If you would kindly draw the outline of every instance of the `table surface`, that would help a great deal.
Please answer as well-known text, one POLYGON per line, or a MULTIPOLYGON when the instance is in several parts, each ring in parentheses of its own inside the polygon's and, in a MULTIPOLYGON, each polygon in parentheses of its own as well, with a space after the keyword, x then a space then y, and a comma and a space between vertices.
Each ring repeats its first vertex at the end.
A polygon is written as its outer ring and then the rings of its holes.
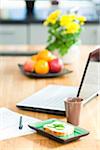
MULTIPOLYGON (((66 121, 66 118, 62 116, 58 116, 47 114, 40 113, 36 112, 24 111, 17 108, 16 109, 16 104, 25 98, 31 95, 35 92, 49 84, 71 85, 76 86, 74 85, 79 85, 83 71, 89 52, 95 49, 98 46, 80 46, 80 58, 72 64, 68 65, 66 65, 66 68, 72 69, 74 71, 72 73, 59 78, 43 79, 30 79, 21 74, 18 67, 17 66, 18 63, 24 63, 24 61, 28 58, 26 57, 0 57, 0 107, 6 107, 12 110, 29 116, 38 118, 42 120, 48 119, 51 118, 57 118, 66 121)), ((89 135, 76 141, 64 145, 56 142, 47 138, 37 134, 33 134, 21 137, 19 137, 3 141, 0 142, 0 150, 31 150, 46 150, 50 149, 59 150, 99 150, 100 148, 100 97, 97 97, 94 99, 85 106, 84 107, 83 112, 81 116, 80 126, 86 129, 91 132, 90 133, 89 135)), ((27 47, 23 46, 18 48, 15 46, 11 46, 13 47, 8 47, 8 49, 13 49, 15 48, 19 50, 22 49, 24 50, 27 47)), ((35 47, 29 47, 29 49, 41 49, 42 47, 43 46, 39 46, 35 47)), ((5 47, 0 47, 0 51, 1 49, 5 49, 5 47)))

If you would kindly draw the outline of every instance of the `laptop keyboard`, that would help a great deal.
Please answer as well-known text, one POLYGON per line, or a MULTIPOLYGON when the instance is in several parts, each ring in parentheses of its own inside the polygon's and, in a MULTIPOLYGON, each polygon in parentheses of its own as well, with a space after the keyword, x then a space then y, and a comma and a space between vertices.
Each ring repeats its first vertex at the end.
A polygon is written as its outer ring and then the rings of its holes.
POLYGON ((72 97, 77 95, 77 90, 79 90, 75 87, 69 86, 53 85, 50 85, 46 87, 26 99, 22 102, 18 104, 18 105, 22 106, 21 105, 40 108, 51 109, 57 110, 59 109, 63 110, 62 109, 64 110, 64 99, 69 98, 67 97, 72 97))

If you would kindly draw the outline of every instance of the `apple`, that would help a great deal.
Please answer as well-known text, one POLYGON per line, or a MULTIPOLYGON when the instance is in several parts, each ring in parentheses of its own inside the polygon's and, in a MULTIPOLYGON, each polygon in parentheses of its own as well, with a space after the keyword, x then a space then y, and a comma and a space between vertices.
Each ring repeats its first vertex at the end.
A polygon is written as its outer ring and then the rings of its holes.
POLYGON ((49 66, 49 71, 53 73, 57 73, 61 71, 63 67, 63 63, 61 59, 57 58, 54 59, 48 62, 49 66))
POLYGON ((34 70, 34 62, 31 60, 27 60, 23 66, 24 71, 27 72, 33 72, 34 70))

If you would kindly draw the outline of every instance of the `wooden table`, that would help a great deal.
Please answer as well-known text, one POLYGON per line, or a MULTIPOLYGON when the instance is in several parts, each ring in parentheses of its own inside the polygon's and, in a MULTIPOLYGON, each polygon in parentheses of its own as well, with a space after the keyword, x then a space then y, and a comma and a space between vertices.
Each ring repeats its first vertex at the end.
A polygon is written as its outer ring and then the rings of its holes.
MULTIPOLYGON (((81 51, 80 57, 75 63, 71 65, 67 65, 66 67, 73 70, 73 73, 66 75, 62 77, 49 79, 30 79, 22 75, 19 70, 17 66, 18 63, 23 63, 26 59, 26 57, 0 57, 0 107, 6 107, 12 110, 29 116, 38 118, 42 120, 50 118, 58 118, 66 122, 66 118, 62 116, 57 116, 53 115, 34 112, 24 111, 17 108, 16 107, 16 103, 20 102, 20 101, 29 96, 40 89, 51 83, 65 85, 79 85, 79 84, 84 67, 88 56, 88 53, 96 48, 98 46, 81 46, 80 49, 80 53, 81 51)), ((33 134, 21 137, 10 139, 11 140, 0 141, 0 150, 46 150, 50 149, 57 150, 99 150, 100 148, 100 97, 97 97, 85 106, 82 113, 80 126, 90 131, 89 135, 77 141, 64 145, 51 140, 45 137, 41 136, 37 134, 33 134)), ((0 47, 1 50, 5 47, 0 47)), ((31 46, 30 49, 33 49, 31 46)), ((34 47, 35 50, 37 48, 35 47, 34 47)))

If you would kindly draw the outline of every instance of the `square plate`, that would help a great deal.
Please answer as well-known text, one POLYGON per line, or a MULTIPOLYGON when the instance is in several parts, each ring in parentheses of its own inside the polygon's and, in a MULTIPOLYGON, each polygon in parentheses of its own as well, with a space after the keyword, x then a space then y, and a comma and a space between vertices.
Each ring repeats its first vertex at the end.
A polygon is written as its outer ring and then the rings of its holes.
POLYGON ((31 78, 50 78, 59 77, 72 72, 72 71, 64 68, 64 69, 61 70, 63 71, 56 73, 52 73, 42 74, 38 74, 34 72, 25 72, 23 69, 23 65, 19 64, 18 63, 19 68, 22 73, 23 74, 28 77, 31 78))
POLYGON ((57 119, 47 119, 49 120, 42 121, 38 123, 32 125, 28 125, 30 128, 36 130, 37 132, 38 133, 42 135, 52 139, 58 142, 63 143, 67 143, 78 139, 89 134, 90 133, 86 130, 77 126, 73 126, 75 127, 74 133, 70 135, 64 136, 55 136, 51 134, 46 132, 43 128, 44 125, 47 124, 52 123, 56 121, 61 121, 57 119))

